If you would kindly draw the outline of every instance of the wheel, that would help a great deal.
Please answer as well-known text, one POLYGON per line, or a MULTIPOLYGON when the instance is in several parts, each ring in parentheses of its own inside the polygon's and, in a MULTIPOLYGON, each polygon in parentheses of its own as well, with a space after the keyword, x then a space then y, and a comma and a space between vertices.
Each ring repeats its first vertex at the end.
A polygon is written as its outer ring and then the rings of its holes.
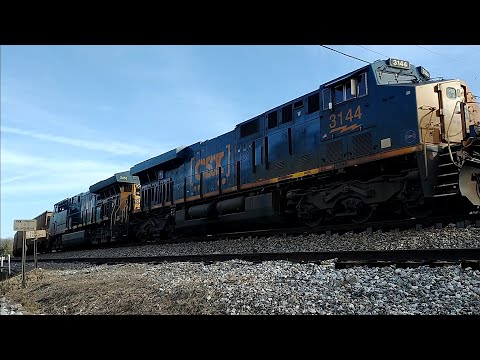
POLYGON ((325 217, 325 212, 318 209, 315 205, 308 203, 303 203, 298 206, 297 210, 298 212, 298 216, 303 224, 309 227, 315 227, 320 225, 324 221, 325 217))
POLYGON ((319 212, 311 213, 311 216, 306 218, 302 218, 303 223, 309 227, 313 228, 318 226, 323 222, 325 218, 325 214, 323 212, 317 211, 319 212))
POLYGON ((357 215, 353 216, 351 221, 355 224, 360 224, 364 223, 369 220, 372 216, 374 212, 374 207, 366 205, 357 208, 357 215))

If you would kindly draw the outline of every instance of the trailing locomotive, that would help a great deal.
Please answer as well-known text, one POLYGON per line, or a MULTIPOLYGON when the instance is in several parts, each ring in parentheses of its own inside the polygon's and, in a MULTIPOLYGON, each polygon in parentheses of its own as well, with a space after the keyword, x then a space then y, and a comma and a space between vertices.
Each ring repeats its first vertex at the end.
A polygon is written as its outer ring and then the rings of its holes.
POLYGON ((62 249, 107 243, 119 241, 127 241, 131 238, 130 227, 130 214, 139 207, 139 182, 138 177, 132 176, 127 172, 118 173, 107 179, 90 186, 89 191, 66 199, 54 205, 54 211, 50 223, 48 249, 62 249))
POLYGON ((290 226, 298 222, 312 226, 337 222, 365 222, 373 216, 385 218, 402 217, 425 217, 437 212, 444 214, 467 213, 480 207, 480 106, 466 83, 460 80, 432 80, 426 68, 413 66, 407 61, 389 59, 370 64, 322 85, 317 89, 238 124, 234 130, 209 140, 177 148, 133 166, 129 172, 122 173, 90 187, 90 191, 56 204, 49 230, 49 246, 54 248, 126 240, 160 240, 195 232, 211 233, 238 228, 270 226, 290 226))

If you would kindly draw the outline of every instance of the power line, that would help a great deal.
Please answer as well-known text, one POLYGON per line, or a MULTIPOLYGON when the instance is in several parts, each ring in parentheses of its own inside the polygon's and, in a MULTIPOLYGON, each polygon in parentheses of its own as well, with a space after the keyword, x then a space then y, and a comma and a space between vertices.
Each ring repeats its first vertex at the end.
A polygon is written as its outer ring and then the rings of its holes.
POLYGON ((357 46, 364 49, 369 51, 373 53, 375 53, 379 55, 383 56, 387 58, 388 58, 390 57, 386 55, 375 51, 365 47, 364 46, 356 45, 357 46))
MULTIPOLYGON (((447 58, 454 61, 459 62, 466 64, 467 64, 466 62, 456 59, 452 58, 448 56, 431 50, 422 46, 418 45, 416 45, 416 46, 426 50, 433 53, 447 58)), ((474 81, 476 78, 475 76, 475 78, 474 81)))
POLYGON ((328 47, 324 45, 318 45, 325 48, 326 48, 330 50, 341 54, 348 57, 364 62, 368 64, 370 64, 370 62, 364 60, 353 56, 342 52, 332 48, 328 47))
POLYGON ((416 45, 416 46, 433 53, 447 58, 454 61, 458 61, 458 60, 437 52, 431 50, 422 46, 418 45, 416 45))
POLYGON ((478 50, 474 47, 469 45, 465 45, 468 47, 474 50, 475 51, 480 53, 480 50, 478 50))

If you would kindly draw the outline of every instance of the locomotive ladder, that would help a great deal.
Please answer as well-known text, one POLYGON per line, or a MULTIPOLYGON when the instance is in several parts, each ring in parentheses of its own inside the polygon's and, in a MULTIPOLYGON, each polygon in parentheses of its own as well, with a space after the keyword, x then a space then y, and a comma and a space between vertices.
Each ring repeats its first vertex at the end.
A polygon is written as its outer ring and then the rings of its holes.
MULTIPOLYGON (((439 154, 439 161, 437 177, 437 184, 435 187, 435 193, 432 197, 443 197, 452 196, 460 194, 459 185, 459 172, 456 164, 452 163, 448 149, 449 148, 445 148, 443 152, 439 154)), ((452 148, 452 155, 455 162, 457 159, 456 149, 452 148)))

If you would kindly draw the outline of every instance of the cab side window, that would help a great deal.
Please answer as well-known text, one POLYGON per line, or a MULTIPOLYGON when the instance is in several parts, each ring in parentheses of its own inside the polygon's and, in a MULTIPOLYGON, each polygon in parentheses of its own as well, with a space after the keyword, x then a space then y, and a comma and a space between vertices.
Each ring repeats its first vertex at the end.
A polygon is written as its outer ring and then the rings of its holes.
POLYGON ((362 73, 361 75, 357 77, 357 96, 360 97, 366 95, 367 95, 367 75, 366 73, 362 73))
MULTIPOLYGON (((356 98, 361 97, 367 95, 367 88, 366 73, 362 73, 362 74, 354 76, 334 87, 334 103, 337 104, 356 98), (352 95, 352 86, 356 86, 354 93, 352 95)), ((329 105, 324 103, 324 108, 329 105)), ((324 91, 324 97, 325 95, 325 89, 324 91)))

